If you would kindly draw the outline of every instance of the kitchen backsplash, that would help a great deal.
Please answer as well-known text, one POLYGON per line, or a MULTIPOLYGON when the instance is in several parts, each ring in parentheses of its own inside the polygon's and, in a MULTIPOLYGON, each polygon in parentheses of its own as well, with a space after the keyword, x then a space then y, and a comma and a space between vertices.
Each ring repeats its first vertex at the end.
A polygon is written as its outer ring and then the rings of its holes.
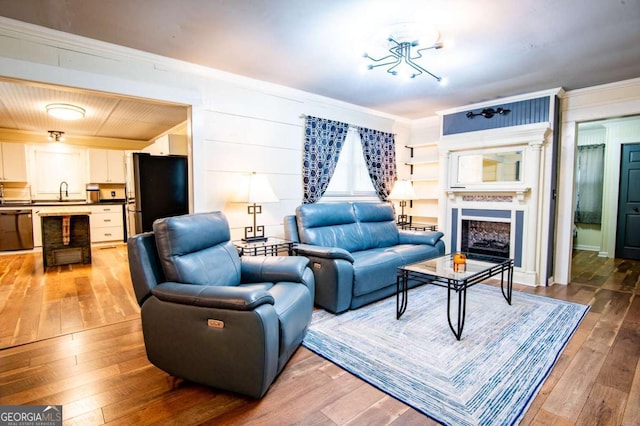
POLYGON ((117 185, 99 184, 100 199, 101 201, 114 199, 119 200, 123 200, 126 198, 125 191, 125 185, 117 185))
POLYGON ((31 189, 29 185, 2 182, 2 190, 0 191, 0 195, 2 195, 4 201, 30 201, 32 197, 31 196, 31 189))

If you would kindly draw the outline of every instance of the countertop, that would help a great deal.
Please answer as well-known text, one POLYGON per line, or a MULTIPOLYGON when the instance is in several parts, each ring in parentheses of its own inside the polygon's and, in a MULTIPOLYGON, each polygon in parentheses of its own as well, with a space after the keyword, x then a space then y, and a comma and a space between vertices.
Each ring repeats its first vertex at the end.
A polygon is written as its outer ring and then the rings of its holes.
POLYGON ((123 200, 109 201, 102 201, 98 203, 90 203, 83 200, 58 201, 54 200, 37 200, 30 202, 8 202, 0 203, 0 208, 18 208, 51 207, 82 206, 116 205, 123 205, 127 202, 123 200))
POLYGON ((38 213, 37 214, 42 217, 47 216, 52 216, 56 217, 61 216, 83 216, 90 215, 91 211, 87 209, 83 209, 76 206, 71 206, 65 207, 67 206, 63 206, 53 209, 47 209, 47 211, 38 213))

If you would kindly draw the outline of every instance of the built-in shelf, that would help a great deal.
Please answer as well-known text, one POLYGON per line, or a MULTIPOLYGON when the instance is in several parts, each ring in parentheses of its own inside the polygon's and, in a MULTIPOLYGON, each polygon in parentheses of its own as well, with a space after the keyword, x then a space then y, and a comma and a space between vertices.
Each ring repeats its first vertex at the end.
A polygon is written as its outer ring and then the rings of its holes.
POLYGON ((487 194, 514 194, 518 201, 523 201, 527 192, 528 192, 532 189, 528 187, 522 187, 516 188, 512 187, 508 188, 494 187, 451 187, 446 190, 449 199, 453 200, 457 194, 467 193, 480 194, 478 193, 487 194))
POLYGON ((434 183, 439 182, 439 178, 435 177, 421 177, 411 176, 411 181, 414 182, 430 182, 434 183))
POLYGON ((414 200, 427 201, 438 201, 438 198, 436 197, 419 197, 421 198, 417 198, 414 200))
POLYGON ((435 165, 439 164, 439 160, 429 160, 413 159, 408 160, 405 164, 410 165, 435 165))
POLYGON ((413 183, 418 198, 412 199, 410 214, 414 221, 419 222, 426 222, 437 225, 437 221, 439 197, 440 192, 436 186, 440 183, 439 174, 439 169, 440 165, 438 149, 439 141, 430 141, 426 142, 414 143, 405 146, 410 150, 410 158, 404 163, 410 167, 410 179, 413 183))
POLYGON ((405 145, 405 147, 410 148, 416 148, 431 147, 435 147, 439 145, 439 142, 435 141, 436 142, 431 141, 429 142, 418 143, 405 145))

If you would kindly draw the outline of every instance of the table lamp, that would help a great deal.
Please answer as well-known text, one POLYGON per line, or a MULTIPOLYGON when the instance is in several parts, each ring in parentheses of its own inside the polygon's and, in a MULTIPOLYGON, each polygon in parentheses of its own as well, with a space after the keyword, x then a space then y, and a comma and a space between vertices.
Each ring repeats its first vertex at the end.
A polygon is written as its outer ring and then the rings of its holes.
POLYGON ((248 214, 253 215, 253 226, 249 226, 245 227, 245 236, 242 240, 246 242, 256 242, 265 241, 268 239, 264 235, 264 225, 257 225, 256 215, 262 213, 262 207, 259 203, 279 202, 279 200, 273 191, 266 177, 253 172, 249 178, 249 184, 247 202, 249 203, 248 210, 248 214))
POLYGON ((408 217, 405 213, 404 209, 407 204, 407 200, 412 200, 417 198, 413 187, 410 181, 406 180, 399 180, 396 181, 390 194, 388 199, 394 200, 398 200, 401 208, 401 213, 402 214, 398 215, 397 224, 401 225, 405 225, 409 223, 408 217))

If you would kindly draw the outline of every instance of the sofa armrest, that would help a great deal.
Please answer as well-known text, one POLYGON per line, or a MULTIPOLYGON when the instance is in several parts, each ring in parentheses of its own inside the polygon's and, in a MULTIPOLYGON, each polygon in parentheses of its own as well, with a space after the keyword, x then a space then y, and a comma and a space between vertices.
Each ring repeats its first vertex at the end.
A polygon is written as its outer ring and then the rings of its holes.
POLYGON ((154 287, 151 291, 153 295, 160 300, 172 303, 202 307, 225 309, 241 311, 250 311, 263 304, 269 304, 273 305, 275 302, 273 296, 265 290, 230 286, 208 286, 178 283, 172 282, 166 282, 154 287))
POLYGON ((444 234, 438 231, 421 231, 403 230, 399 230, 399 244, 426 244, 434 246, 441 238, 444 234))
POLYGON ((352 263, 354 262, 354 259, 350 252, 341 248, 335 247, 327 247, 304 244, 297 244, 294 249, 298 255, 305 256, 310 256, 329 259, 341 259, 346 260, 352 263))
POLYGON ((241 262, 241 282, 245 283, 286 281, 291 282, 302 282, 305 270, 309 262, 307 258, 300 256, 244 256, 240 258, 241 262))

